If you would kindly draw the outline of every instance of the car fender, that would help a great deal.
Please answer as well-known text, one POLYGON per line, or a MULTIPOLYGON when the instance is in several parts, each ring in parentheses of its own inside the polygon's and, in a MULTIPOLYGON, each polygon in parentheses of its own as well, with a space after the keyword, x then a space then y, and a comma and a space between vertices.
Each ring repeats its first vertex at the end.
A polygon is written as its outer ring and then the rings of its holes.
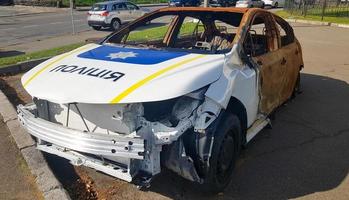
POLYGON ((212 100, 218 104, 224 109, 226 109, 228 105, 231 98, 233 97, 240 101, 244 106, 246 110, 247 114, 247 127, 251 125, 255 120, 257 116, 259 99, 257 74, 256 71, 240 61, 238 62, 235 61, 240 58, 237 57, 237 48, 233 48, 232 52, 225 55, 225 62, 222 75, 218 80, 211 84, 205 94, 208 98, 212 100))

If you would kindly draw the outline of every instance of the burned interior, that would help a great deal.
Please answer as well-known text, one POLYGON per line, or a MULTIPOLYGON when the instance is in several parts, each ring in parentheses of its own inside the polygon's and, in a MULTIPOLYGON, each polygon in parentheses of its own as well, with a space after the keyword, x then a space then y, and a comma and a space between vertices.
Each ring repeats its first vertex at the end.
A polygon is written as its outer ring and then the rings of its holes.
POLYGON ((243 15, 244 13, 220 11, 222 12, 200 11, 187 11, 173 11, 161 12, 146 16, 127 27, 117 32, 108 38, 105 43, 111 44, 128 45, 136 47, 147 48, 175 50, 180 50, 192 52, 209 53, 219 53, 228 52, 231 48, 243 15), (148 32, 152 33, 154 35, 144 35, 140 38, 134 36, 148 32), (162 23, 157 23, 157 21, 162 21, 162 23))

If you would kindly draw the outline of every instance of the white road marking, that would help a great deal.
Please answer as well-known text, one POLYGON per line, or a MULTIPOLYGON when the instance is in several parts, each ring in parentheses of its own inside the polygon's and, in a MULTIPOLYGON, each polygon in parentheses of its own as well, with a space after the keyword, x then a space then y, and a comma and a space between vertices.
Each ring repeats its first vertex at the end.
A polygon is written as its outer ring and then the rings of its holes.
POLYGON ((6 31, 15 30, 17 28, 8 28, 4 29, 1 29, 1 31, 6 31))
POLYGON ((53 23, 48 23, 51 24, 63 24, 65 22, 51 22, 53 23))
POLYGON ((27 28, 38 27, 40 25, 28 25, 26 26, 21 27, 23 28, 27 28))

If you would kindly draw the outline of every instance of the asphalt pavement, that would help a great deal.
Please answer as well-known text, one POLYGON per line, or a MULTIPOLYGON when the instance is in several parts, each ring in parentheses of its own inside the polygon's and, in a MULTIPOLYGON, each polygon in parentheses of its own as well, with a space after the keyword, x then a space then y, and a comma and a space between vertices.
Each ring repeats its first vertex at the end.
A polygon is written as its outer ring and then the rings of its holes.
MULTIPOLYGON (((63 35, 72 34, 72 22, 70 12, 68 9, 63 9, 57 11, 19 15, 4 17, 0 17, 0 48, 5 49, 12 46, 27 43, 43 40, 43 39, 55 37, 63 35)), ((73 15, 75 28, 76 33, 79 33, 89 31, 93 31, 87 24, 87 11, 74 11, 73 15)), ((155 6, 151 7, 147 7, 147 9, 154 10, 160 8, 159 6, 155 6)), ((3 7, 0 12, 6 12, 3 7)))

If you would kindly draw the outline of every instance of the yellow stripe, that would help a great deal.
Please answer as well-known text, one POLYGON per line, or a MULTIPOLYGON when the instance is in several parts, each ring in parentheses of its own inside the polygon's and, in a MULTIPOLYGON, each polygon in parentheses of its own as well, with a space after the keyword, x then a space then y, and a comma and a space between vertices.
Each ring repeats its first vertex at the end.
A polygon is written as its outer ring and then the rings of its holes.
POLYGON ((114 104, 119 102, 131 93, 148 82, 165 73, 169 71, 179 67, 192 61, 196 60, 205 56, 206 55, 200 55, 195 57, 187 59, 172 65, 159 71, 155 72, 155 73, 150 75, 142 80, 134 84, 130 87, 114 98, 109 102, 112 104, 114 104))
POLYGON ((89 45, 82 47, 74 50, 65 54, 64 54, 57 59, 49 63, 37 72, 27 80, 26 81, 23 85, 23 87, 25 87, 35 78, 39 75, 45 70, 51 66, 56 63, 73 54, 86 49, 90 47, 92 45, 89 45))

